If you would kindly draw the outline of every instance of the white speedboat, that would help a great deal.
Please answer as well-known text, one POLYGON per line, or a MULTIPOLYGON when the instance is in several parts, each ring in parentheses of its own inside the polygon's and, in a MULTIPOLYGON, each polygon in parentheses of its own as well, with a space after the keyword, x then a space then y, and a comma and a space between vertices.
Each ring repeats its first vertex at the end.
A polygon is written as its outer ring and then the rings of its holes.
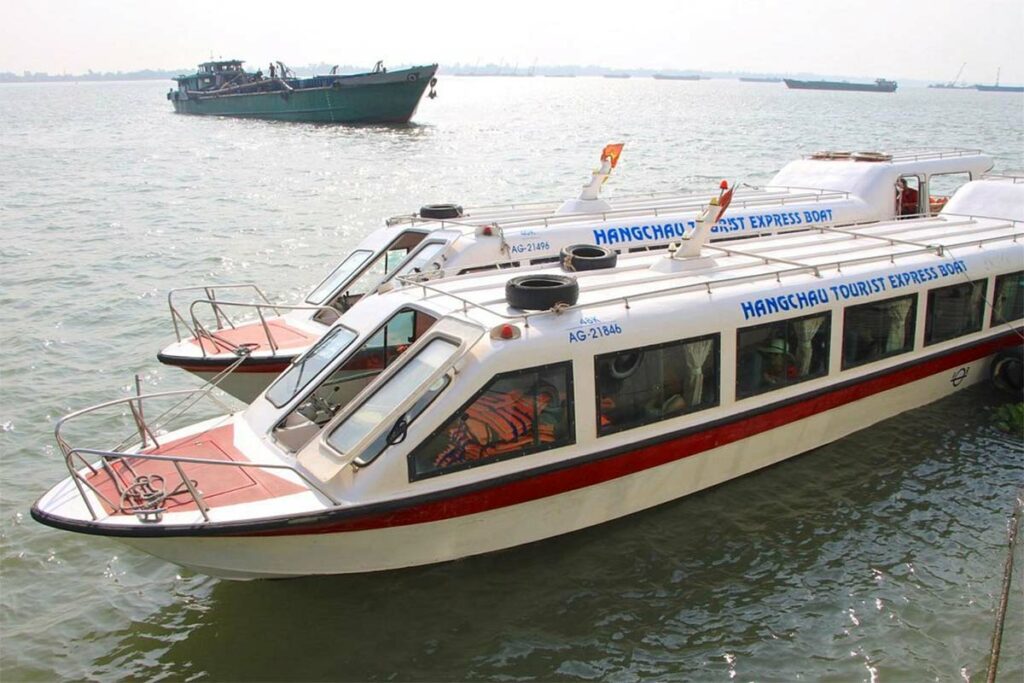
MULTIPOLYGON (((982 381, 995 369, 1019 373, 1024 325, 1024 179, 969 182, 936 217, 807 230, 727 243, 706 242, 719 207, 712 207, 693 234, 673 249, 620 256, 616 267, 569 274, 557 266, 449 278, 376 294, 374 305, 354 308, 245 410, 180 427, 156 416, 159 402, 182 394, 131 397, 74 413, 59 422, 56 435, 70 475, 38 499, 31 516, 50 527, 110 537, 198 572, 238 579, 378 571, 445 561, 507 548, 597 525, 737 478, 982 381), (130 411, 139 433, 116 447, 71 444, 65 425, 101 410, 130 411)), ((211 396, 197 389, 185 399, 211 396)))
MULTIPOLYGON (((619 198, 612 204, 599 198, 599 191, 613 169, 622 145, 610 145, 601 153, 602 164, 575 200, 462 209, 453 205, 430 205, 414 215, 392 218, 386 227, 369 234, 300 304, 275 304, 254 284, 187 287, 170 291, 168 301, 177 341, 158 353, 160 362, 187 370, 208 381, 216 377, 221 388, 247 403, 252 400, 297 357, 322 337, 340 317, 369 292, 410 279, 431 279, 486 270, 520 267, 560 261, 564 247, 586 243, 623 253, 662 247, 690 232, 709 195, 663 193, 619 198), (230 297, 252 295, 244 301, 230 297)), ((737 188, 731 210, 713 230, 712 239, 731 239, 780 231, 890 219, 899 213, 929 215, 942 205, 936 190, 977 178, 992 167, 992 159, 972 149, 908 154, 822 152, 786 165, 765 188, 737 188), (899 190, 899 180, 909 181, 910 190, 899 190)))

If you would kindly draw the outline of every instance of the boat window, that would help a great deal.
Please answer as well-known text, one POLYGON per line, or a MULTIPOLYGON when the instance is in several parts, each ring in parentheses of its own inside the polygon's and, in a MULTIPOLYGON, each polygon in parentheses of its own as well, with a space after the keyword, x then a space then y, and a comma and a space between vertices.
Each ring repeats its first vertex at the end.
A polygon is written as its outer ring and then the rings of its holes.
POLYGON ((916 323, 916 294, 848 307, 844 310, 843 335, 842 370, 853 368, 877 360, 908 352, 913 349, 916 323))
POLYGON ((929 213, 934 214, 939 213, 953 194, 972 179, 970 172, 951 172, 931 175, 929 179, 929 213))
POLYGON ((994 303, 991 323, 993 326, 1024 318, 1024 270, 1004 275, 996 277, 994 303))
POLYGON ((407 232, 397 239, 380 255, 354 280, 349 285, 342 296, 346 301, 346 305, 340 310, 345 310, 357 299, 377 287, 387 274, 393 272, 396 267, 405 260, 411 249, 420 243, 425 237, 427 233, 417 232, 407 232))
POLYGON ((409 480, 421 479, 563 446, 575 442, 571 363, 566 362, 500 374, 495 377, 478 393, 409 455, 409 480))
POLYGON ((597 392, 598 435, 605 435, 719 405, 720 335, 714 335, 604 354, 595 357, 595 384, 597 392))
POLYGON ((447 246, 447 242, 430 242, 420 247, 398 271, 394 277, 402 277, 420 273, 440 270, 443 264, 440 258, 443 252, 447 246))
POLYGON ((825 313, 739 329, 737 333, 737 399, 743 398, 778 389, 825 375, 828 371, 831 313, 825 313))
MULTIPOLYGON (((458 345, 445 339, 434 338, 419 353, 396 372, 389 381, 382 385, 341 423, 328 437, 328 443, 342 454, 349 452, 371 431, 391 415, 402 402, 456 353, 458 345)), ((435 383, 427 393, 431 401, 444 386, 435 383)), ((374 447, 380 445, 375 443, 368 451, 374 447)))
POLYGON ((356 333, 346 328, 339 326, 331 330, 315 345, 292 364, 275 382, 266 392, 266 398, 277 407, 281 407, 297 394, 356 338, 356 333))
POLYGON ((899 177, 896 183, 895 194, 896 214, 900 217, 904 217, 917 215, 921 213, 920 204, 920 194, 921 182, 919 177, 915 175, 907 175, 899 177))
POLYGON ((931 290, 928 293, 924 344, 929 345, 979 331, 982 325, 985 287, 985 280, 978 280, 931 290))
POLYGON ((422 241, 427 233, 410 231, 402 233, 384 250, 376 253, 376 257, 369 261, 373 253, 362 250, 355 252, 338 267, 308 298, 308 302, 320 305, 329 305, 342 312, 346 311, 365 294, 377 287, 387 274, 393 271, 406 257, 412 248, 422 241), (357 254, 362 254, 361 258, 349 267, 349 261, 357 254), (362 267, 358 275, 352 275, 362 267))
POLYGON ((412 309, 402 309, 355 351, 299 404, 293 412, 281 425, 288 427, 312 424, 322 427, 360 391, 404 352, 413 343, 429 330, 436 321, 434 317, 412 309))
POLYGON ((333 292, 353 274, 372 256, 373 252, 368 250, 358 250, 353 252, 334 269, 328 277, 323 280, 309 295, 306 300, 309 303, 316 305, 324 304, 333 292))

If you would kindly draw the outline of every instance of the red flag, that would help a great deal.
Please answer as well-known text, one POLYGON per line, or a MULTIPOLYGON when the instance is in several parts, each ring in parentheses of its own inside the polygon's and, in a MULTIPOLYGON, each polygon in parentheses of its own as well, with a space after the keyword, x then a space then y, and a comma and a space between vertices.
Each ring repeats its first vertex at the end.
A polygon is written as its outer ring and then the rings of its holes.
POLYGON ((604 161, 606 158, 610 160, 611 168, 615 167, 623 149, 624 143, 616 143, 612 144, 609 144, 605 146, 601 154, 600 160, 604 161))

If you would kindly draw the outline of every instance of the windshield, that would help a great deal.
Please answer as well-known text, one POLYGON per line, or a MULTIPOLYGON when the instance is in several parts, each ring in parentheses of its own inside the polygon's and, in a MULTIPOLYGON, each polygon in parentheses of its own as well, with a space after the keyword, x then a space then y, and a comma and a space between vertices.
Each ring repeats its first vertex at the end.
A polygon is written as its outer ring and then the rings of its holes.
POLYGON ((283 406, 302 390, 308 383, 355 340, 357 336, 352 330, 339 326, 331 330, 313 347, 289 367, 266 392, 266 398, 274 405, 279 408, 283 406))
POLYGON ((328 443, 341 453, 348 453, 369 433, 385 419, 392 415, 399 405, 413 393, 446 362, 454 355, 458 348, 457 344, 444 339, 436 338, 431 341, 413 358, 396 372, 385 385, 381 386, 328 436, 328 443))
POLYGON ((395 277, 406 277, 410 275, 433 270, 440 269, 442 264, 433 262, 444 250, 447 246, 447 243, 441 242, 433 242, 423 246, 420 250, 413 255, 409 260, 395 275, 395 277))
POLYGON ((308 295, 306 302, 317 305, 324 304, 333 292, 350 277, 372 256, 373 252, 368 250, 357 250, 351 254, 335 268, 329 276, 319 284, 315 290, 308 295))

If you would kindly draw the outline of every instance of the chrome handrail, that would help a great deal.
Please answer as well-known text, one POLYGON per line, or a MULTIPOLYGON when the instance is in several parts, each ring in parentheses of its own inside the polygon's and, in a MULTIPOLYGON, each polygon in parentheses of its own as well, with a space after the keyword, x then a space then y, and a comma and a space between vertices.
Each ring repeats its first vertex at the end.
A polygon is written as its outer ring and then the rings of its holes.
POLYGON ((294 466, 282 463, 262 463, 221 460, 183 456, 145 453, 134 453, 84 448, 75 448, 65 454, 65 464, 93 520, 97 521, 98 517, 83 488, 82 483, 113 510, 122 511, 123 507, 120 502, 114 503, 101 492, 75 466, 76 459, 93 473, 97 472, 85 456, 99 457, 118 494, 123 497, 126 491, 118 474, 112 470, 112 463, 121 462, 133 476, 138 477, 128 460, 147 460, 173 462, 181 478, 181 483, 196 504, 206 522, 210 521, 208 512, 209 508, 199 491, 185 473, 181 464, 212 465, 244 468, 287 470, 294 474, 305 484, 326 498, 336 507, 341 505, 340 501, 294 466))
MULTIPOLYGON (((846 266, 887 260, 895 264, 895 259, 931 253, 941 256, 948 250, 1010 240, 1014 242, 1024 238, 1024 232, 1014 232, 1010 234, 947 244, 921 245, 908 251, 875 255, 826 263, 811 264, 768 258, 759 254, 744 254, 751 258, 780 262, 786 267, 776 270, 654 289, 631 295, 615 295, 604 299, 592 300, 559 309, 553 312, 558 313, 584 306, 591 307, 605 305, 622 301, 628 309, 631 301, 646 299, 691 291, 705 290, 709 293, 715 288, 766 279, 775 279, 779 282, 782 276, 809 273, 821 278, 821 270, 834 269, 839 273, 846 266)), ((470 308, 482 310, 502 320, 521 321, 529 328, 531 318, 551 314, 553 309, 519 313, 508 313, 503 309, 474 301, 458 293, 446 290, 423 281, 403 281, 405 284, 422 289, 424 297, 431 295, 451 298, 461 303, 463 313, 468 313, 470 308)), ((845 230, 839 232, 850 234, 849 228, 863 227, 868 228, 882 225, 876 222, 865 222, 844 225, 845 230)), ((653 284, 660 280, 669 280, 679 276, 674 273, 667 273, 651 278, 648 283, 653 284)), ((940 219, 932 217, 919 219, 913 222, 925 225, 933 224, 940 219)), ((705 248, 725 252, 729 250, 716 243, 710 243, 705 248)), ((974 221, 972 217, 963 222, 945 223, 946 227, 967 225, 974 221)), ((605 287, 614 289, 620 287, 619 283, 613 282, 603 287, 594 287, 591 292, 605 287)), ((831 231, 831 226, 812 226, 810 230, 831 231)), ((999 219, 1015 228, 1019 221, 999 219)), ((878 236, 880 240, 896 242, 887 237, 878 236)), ((859 233, 864 237, 877 237, 869 234, 859 233)), ((906 240, 900 240, 904 244, 913 244, 906 240)))
MULTIPOLYGON (((222 314, 234 330, 236 326, 227 314, 220 310, 223 307, 250 308, 255 310, 273 355, 280 347, 275 341, 264 314, 264 309, 272 309, 279 317, 281 309, 288 311, 299 310, 306 310, 323 312, 338 315, 338 311, 330 306, 307 304, 267 304, 247 302, 221 301, 206 299, 196 299, 189 305, 189 313, 192 323, 193 338, 199 341, 200 349, 203 357, 207 357, 207 352, 202 340, 206 339, 216 346, 225 346, 233 353, 239 354, 244 347, 229 342, 217 336, 215 332, 208 331, 196 314, 196 305, 211 305, 216 312, 218 320, 222 314)), ((217 331, 224 328, 218 324, 217 331)))
MULTIPOLYGON (((474 230, 484 226, 519 227, 534 224, 550 227, 558 224, 599 220, 605 222, 611 219, 645 215, 659 217, 666 213, 702 209, 712 195, 705 193, 679 193, 666 198, 674 201, 655 204, 616 207, 588 213, 576 213, 560 214, 553 210, 538 210, 531 213, 526 210, 509 213, 504 216, 468 215, 462 219, 422 219, 416 216, 400 217, 411 224, 422 223, 439 223, 442 229, 449 226, 474 230)), ((851 195, 850 191, 772 185, 771 189, 759 189, 759 193, 746 196, 736 195, 730 206, 742 208, 751 208, 763 205, 784 205, 799 202, 820 202, 830 199, 847 198, 851 195)), ((620 198, 618 204, 624 203, 620 198)))
MULTIPOLYGON (((260 288, 254 283, 226 283, 228 284, 204 285, 181 287, 169 290, 167 299, 178 343, 182 341, 178 323, 180 322, 195 337, 195 331, 190 328, 188 323, 175 306, 173 299, 175 294, 191 291, 204 291, 208 300, 216 300, 215 294, 218 289, 251 289, 268 305, 272 304, 260 288)), ((215 313, 218 317, 218 329, 222 329, 218 311, 215 308, 215 313)), ((228 319, 228 324, 233 326, 228 319)))

